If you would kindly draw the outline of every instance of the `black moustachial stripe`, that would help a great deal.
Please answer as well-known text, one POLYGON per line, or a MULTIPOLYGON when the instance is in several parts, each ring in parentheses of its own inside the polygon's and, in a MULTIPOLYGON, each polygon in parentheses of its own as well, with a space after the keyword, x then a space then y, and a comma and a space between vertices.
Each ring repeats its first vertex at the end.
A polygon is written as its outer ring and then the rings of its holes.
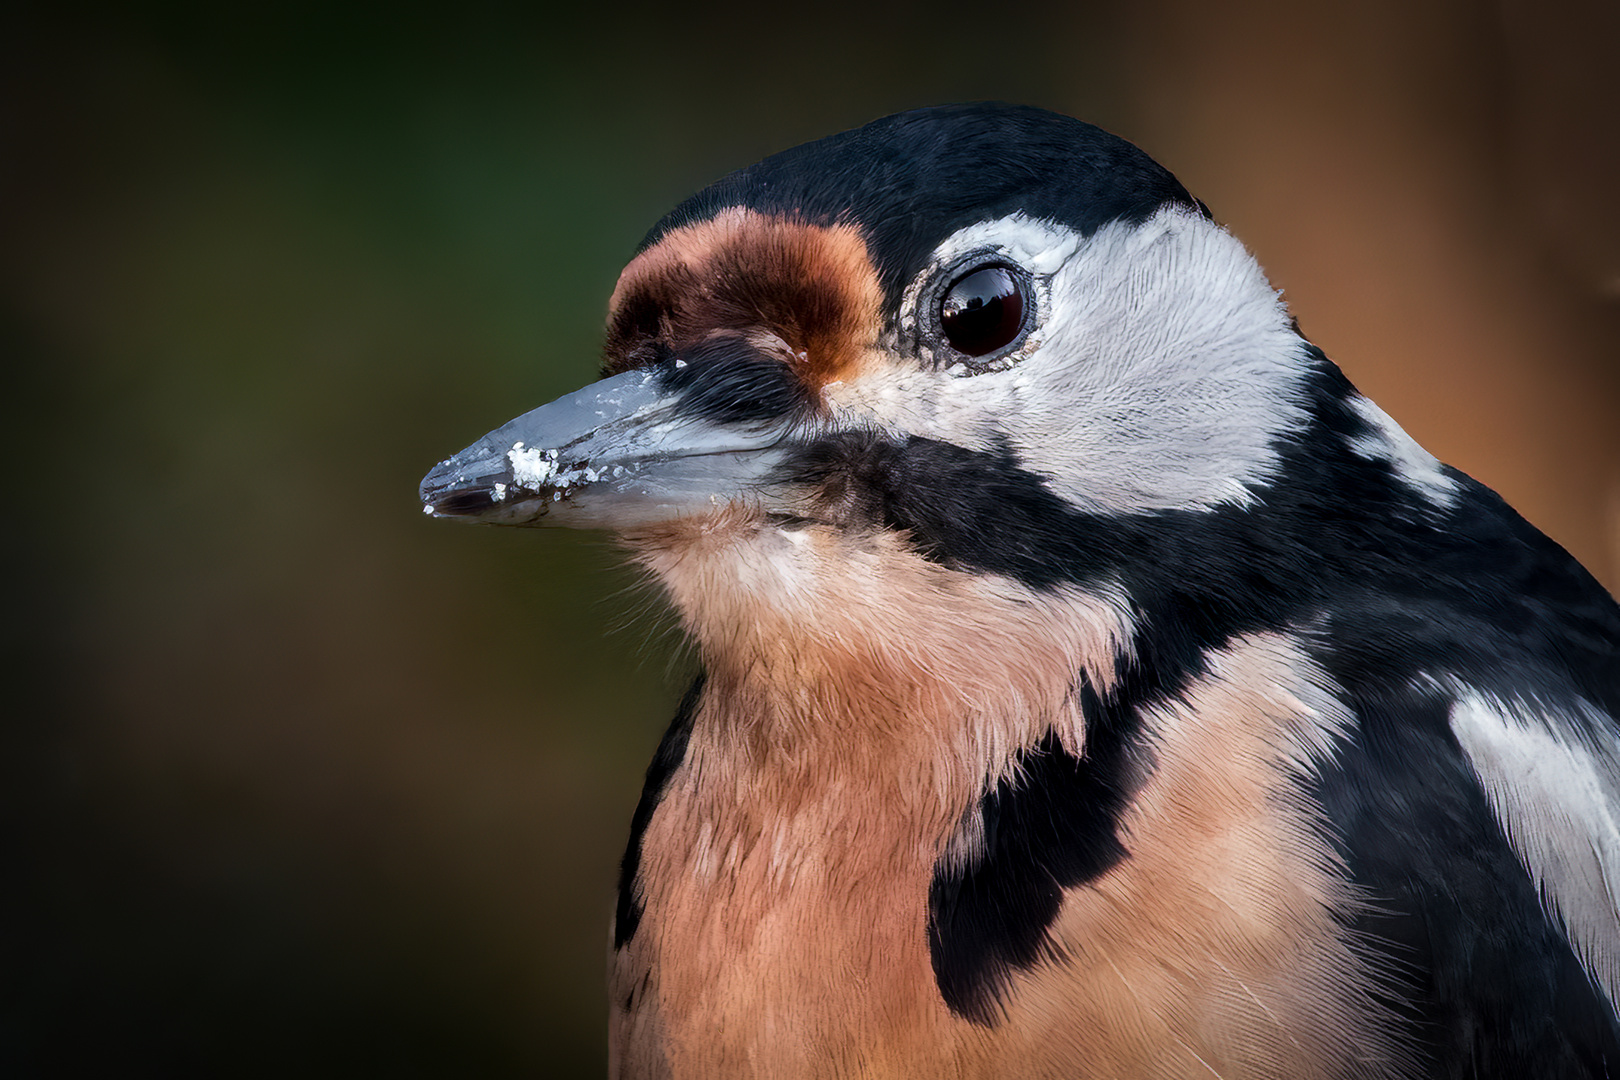
POLYGON ((944 565, 1010 577, 1038 590, 1109 585, 1129 598, 1138 627, 1137 652, 1187 658, 1245 633, 1305 626, 1327 620, 1328 639, 1357 658, 1355 668, 1395 682, 1446 670, 1508 698, 1544 690, 1555 696, 1574 690, 1611 715, 1620 715, 1619 655, 1609 643, 1620 637, 1620 609, 1590 574, 1489 490, 1452 469, 1458 497, 1450 510, 1426 502, 1395 475, 1389 462, 1370 460, 1350 448, 1369 428, 1348 402, 1354 390, 1333 365, 1312 348, 1312 426, 1278 438, 1279 476, 1244 505, 1123 515, 1082 511, 1058 496, 1007 447, 982 452, 916 436, 895 440, 870 432, 845 433, 808 444, 782 472, 785 479, 817 489, 830 517, 905 533, 921 554, 944 565))
POLYGON ((686 693, 671 725, 664 735, 648 769, 643 789, 632 818, 630 837, 621 863, 614 926, 614 948, 623 947, 636 934, 644 909, 635 892, 645 832, 673 774, 684 760, 698 702, 705 680, 700 674, 686 693))

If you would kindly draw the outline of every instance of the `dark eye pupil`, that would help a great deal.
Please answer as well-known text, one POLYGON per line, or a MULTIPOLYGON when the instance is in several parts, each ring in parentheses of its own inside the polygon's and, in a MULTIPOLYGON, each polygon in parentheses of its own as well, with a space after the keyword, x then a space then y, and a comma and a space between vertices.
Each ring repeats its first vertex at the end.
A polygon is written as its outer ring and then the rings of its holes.
POLYGON ((1024 297, 1018 280, 1009 268, 992 266, 971 272, 952 285, 941 300, 940 319, 946 340, 957 351, 971 357, 984 356, 1011 343, 1021 332, 1024 322, 1024 297))

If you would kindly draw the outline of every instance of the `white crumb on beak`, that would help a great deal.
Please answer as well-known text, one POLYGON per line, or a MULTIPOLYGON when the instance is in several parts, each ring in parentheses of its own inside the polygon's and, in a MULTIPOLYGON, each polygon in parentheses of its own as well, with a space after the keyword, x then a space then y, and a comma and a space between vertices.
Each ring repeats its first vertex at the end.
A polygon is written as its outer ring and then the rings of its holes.
POLYGON ((435 512, 434 506, 424 503, 423 508, 424 515, 433 516, 435 512))
POLYGON ((519 493, 545 495, 549 490, 552 501, 557 501, 577 487, 627 475, 635 471, 635 466, 592 466, 582 463, 566 464, 559 460, 559 450, 527 447, 522 443, 515 443, 506 456, 511 466, 511 483, 494 485, 494 502, 504 501, 509 495, 516 497, 519 493))
POLYGON ((555 452, 526 448, 519 441, 506 455, 511 465, 513 484, 521 488, 535 490, 547 484, 556 472, 555 452))

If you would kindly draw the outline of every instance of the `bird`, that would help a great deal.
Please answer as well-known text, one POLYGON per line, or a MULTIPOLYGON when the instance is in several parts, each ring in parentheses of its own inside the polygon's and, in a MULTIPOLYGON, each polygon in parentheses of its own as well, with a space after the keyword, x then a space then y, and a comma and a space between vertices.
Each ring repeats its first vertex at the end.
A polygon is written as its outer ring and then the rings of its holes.
POLYGON ((1078 120, 1028 106, 982 103, 914 109, 772 155, 693 194, 652 227, 612 290, 600 381, 520 416, 435 466, 419 489, 433 518, 609 530, 667 595, 700 667, 649 767, 621 867, 609 954, 609 1075, 625 1078, 1560 1078, 1620 1075, 1620 607, 1582 566, 1479 482, 1431 456, 1306 337, 1252 254, 1173 174, 1129 142, 1078 120))

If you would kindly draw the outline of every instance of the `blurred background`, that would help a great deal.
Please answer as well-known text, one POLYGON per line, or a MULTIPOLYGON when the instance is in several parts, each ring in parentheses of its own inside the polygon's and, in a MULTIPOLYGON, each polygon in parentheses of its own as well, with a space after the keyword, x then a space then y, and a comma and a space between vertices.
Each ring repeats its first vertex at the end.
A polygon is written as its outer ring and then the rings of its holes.
POLYGON ((1500 491, 1610 585, 1620 582, 1620 138, 1620 5, 1373 0, 1355 5, 938 3, 912 10, 839 0, 810 6, 459 5, 253 4, 10 5, 0 19, 0 350, 7 374, 7 698, 1 752, 0 1075, 590 1077, 603 1073, 605 935, 614 873, 646 763, 687 677, 671 623, 599 536, 464 528, 423 519, 414 492, 428 466, 514 414, 592 379, 606 296, 642 231, 706 181, 768 153, 912 105, 988 97, 1040 104, 1109 126, 1168 164, 1258 254, 1311 336, 1424 444, 1500 491))

